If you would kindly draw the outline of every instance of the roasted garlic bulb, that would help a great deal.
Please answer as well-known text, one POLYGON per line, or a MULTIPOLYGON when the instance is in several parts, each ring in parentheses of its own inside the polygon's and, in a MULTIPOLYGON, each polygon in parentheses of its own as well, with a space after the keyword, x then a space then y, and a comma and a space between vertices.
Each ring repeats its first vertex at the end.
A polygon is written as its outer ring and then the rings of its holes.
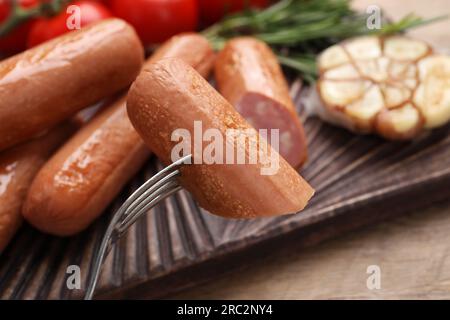
POLYGON ((450 57, 434 53, 431 47, 422 41, 416 40, 403 36, 380 37, 376 36, 363 36, 344 41, 325 50, 318 58, 318 65, 320 76, 316 86, 324 108, 320 114, 324 119, 359 133, 376 133, 388 139, 395 140, 412 139, 426 129, 432 129, 446 124, 450 119, 450 57))

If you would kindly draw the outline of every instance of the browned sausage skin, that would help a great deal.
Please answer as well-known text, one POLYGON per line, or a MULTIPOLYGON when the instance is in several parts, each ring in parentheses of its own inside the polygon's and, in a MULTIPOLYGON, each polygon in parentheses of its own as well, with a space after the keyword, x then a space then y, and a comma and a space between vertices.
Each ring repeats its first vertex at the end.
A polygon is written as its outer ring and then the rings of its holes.
MULTIPOLYGON (((214 129, 225 135, 228 129, 254 130, 218 92, 193 69, 180 60, 166 59, 145 67, 130 89, 127 102, 128 112, 131 121, 151 150, 166 164, 171 162, 171 154, 177 142, 171 141, 173 132, 181 127, 194 135, 194 121, 201 121, 204 130, 214 129)), ((279 170, 275 175, 261 176, 262 163, 252 164, 248 161, 244 164, 198 164, 185 166, 182 170, 181 182, 194 196, 201 206, 213 213, 221 216, 233 218, 247 218, 295 213, 303 209, 313 194, 313 190, 283 158, 279 157, 279 170)), ((248 156, 248 144, 237 144, 237 148, 248 156)), ((259 144, 266 144, 255 134, 257 141, 249 141, 259 144)), ((269 146, 269 153, 276 153, 269 146)))
POLYGON ((125 102, 124 96, 96 117, 89 123, 54 155, 39 172, 31 186, 23 210, 24 216, 28 222, 42 231, 61 236, 71 235, 85 229, 106 207, 132 175, 137 172, 149 155, 149 151, 143 145, 140 137, 133 129, 126 115, 125 102))
POLYGON ((133 28, 120 19, 109 19, 78 31, 72 32, 0 62, 0 151, 26 140, 68 118, 78 111, 127 86, 133 81, 139 72, 144 58, 142 45, 133 28))
POLYGON ((0 253, 4 250, 11 239, 21 224, 22 220, 21 209, 31 182, 35 175, 50 155, 78 126, 71 122, 57 127, 45 135, 28 142, 7 150, 0 154, 0 253))
MULTIPOLYGON (((99 115, 90 123, 79 131, 70 141, 63 146, 41 170, 34 180, 24 207, 24 216, 32 225, 45 232, 62 236, 72 235, 81 231, 91 224, 93 220, 99 216, 127 182, 137 171, 149 157, 150 152, 131 124, 127 115, 124 96, 99 115)), ((202 73, 207 76, 212 67, 212 58, 213 52, 207 41, 199 35, 188 34, 174 37, 161 47, 145 64, 154 62, 166 54, 179 57, 196 67, 199 67, 202 73)))
POLYGON ((289 89, 276 57, 266 44, 254 38, 246 37, 241 37, 229 41, 218 55, 215 66, 215 74, 219 91, 236 109, 245 119, 257 129, 280 129, 280 154, 294 167, 301 167, 307 159, 307 145, 303 127, 299 119, 289 93, 289 89))
POLYGON ((204 77, 207 78, 211 71, 215 58, 215 54, 207 39, 198 33, 183 33, 173 37, 164 43, 152 56, 147 63, 152 63, 165 58, 180 58, 193 68, 204 77))

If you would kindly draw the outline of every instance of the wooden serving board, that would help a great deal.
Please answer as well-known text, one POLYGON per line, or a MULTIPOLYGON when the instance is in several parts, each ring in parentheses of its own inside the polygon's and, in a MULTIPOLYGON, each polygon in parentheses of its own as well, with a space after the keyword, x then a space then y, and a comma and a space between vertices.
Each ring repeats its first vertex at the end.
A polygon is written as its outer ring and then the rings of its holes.
MULTIPOLYGON (((257 263, 257 257, 271 250, 276 250, 287 241, 295 241, 300 246, 310 245, 353 228, 439 201, 450 199, 450 125, 434 131, 413 142, 398 143, 388 142, 373 136, 357 136, 343 130, 330 126, 315 118, 304 119, 309 145, 310 155, 308 163, 301 173, 316 189, 316 194, 306 210, 297 215, 251 220, 228 220, 211 215, 198 207, 187 191, 181 191, 150 212, 133 226, 110 254, 103 268, 97 291, 97 298, 121 298, 160 297, 192 285, 209 280, 231 268, 248 263, 257 263)), ((66 270, 69 265, 80 265, 84 289, 93 253, 98 247, 109 217, 134 190, 161 168, 156 159, 152 159, 130 183, 102 217, 88 230, 76 237, 64 239, 44 235, 27 226, 23 227, 7 250, 0 257, 0 299, 77 299, 82 297, 83 290, 68 290, 66 284, 66 270)), ((302 92, 298 83, 294 83, 292 90, 296 103, 300 110, 302 92)))

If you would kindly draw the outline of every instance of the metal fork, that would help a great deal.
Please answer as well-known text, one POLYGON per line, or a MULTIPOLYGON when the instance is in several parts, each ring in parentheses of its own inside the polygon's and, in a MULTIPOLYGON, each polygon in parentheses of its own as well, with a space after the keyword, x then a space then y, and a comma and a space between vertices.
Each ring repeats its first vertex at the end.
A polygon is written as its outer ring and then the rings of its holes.
POLYGON ((84 299, 91 300, 97 284, 103 262, 113 246, 120 238, 141 216, 166 198, 179 191, 181 187, 178 182, 177 178, 180 174, 179 168, 185 164, 191 163, 192 155, 188 155, 170 165, 152 177, 133 193, 114 214, 103 237, 100 247, 93 260, 90 270, 89 280, 84 299))

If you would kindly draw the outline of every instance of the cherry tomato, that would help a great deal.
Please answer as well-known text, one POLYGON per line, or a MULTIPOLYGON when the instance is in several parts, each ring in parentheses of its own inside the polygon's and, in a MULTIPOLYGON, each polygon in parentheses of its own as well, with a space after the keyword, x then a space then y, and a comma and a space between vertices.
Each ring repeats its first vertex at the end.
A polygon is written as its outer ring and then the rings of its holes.
POLYGON ((199 0, 201 17, 203 24, 204 22, 207 26, 220 20, 227 14, 242 11, 248 6, 256 8, 265 8, 270 4, 270 0, 199 0))
MULTIPOLYGON (((26 46, 27 37, 31 27, 32 22, 29 21, 24 23, 19 26, 9 34, 4 37, 0 37, 0 52, 5 53, 15 53, 24 50, 26 46)), ((0 24, 6 20, 9 16, 11 7, 11 0, 0 0, 0 24)), ((40 2, 37 0, 18 0, 18 4, 23 8, 31 8, 40 2)))
MULTIPOLYGON (((29 48, 73 30, 69 22, 73 22, 76 20, 71 17, 75 12, 69 12, 65 9, 60 13, 54 17, 37 19, 32 26, 28 39, 27 44, 29 48)), ((92 1, 83 0, 79 1, 75 1, 69 5, 73 5, 78 6, 80 10, 80 26, 81 28, 91 23, 112 17, 112 14, 107 7, 97 1, 92 1)))
POLYGON ((109 0, 111 9, 115 15, 127 21, 134 26, 141 39, 145 45, 160 43, 166 40, 177 33, 196 30, 198 23, 198 7, 197 0, 109 0))

